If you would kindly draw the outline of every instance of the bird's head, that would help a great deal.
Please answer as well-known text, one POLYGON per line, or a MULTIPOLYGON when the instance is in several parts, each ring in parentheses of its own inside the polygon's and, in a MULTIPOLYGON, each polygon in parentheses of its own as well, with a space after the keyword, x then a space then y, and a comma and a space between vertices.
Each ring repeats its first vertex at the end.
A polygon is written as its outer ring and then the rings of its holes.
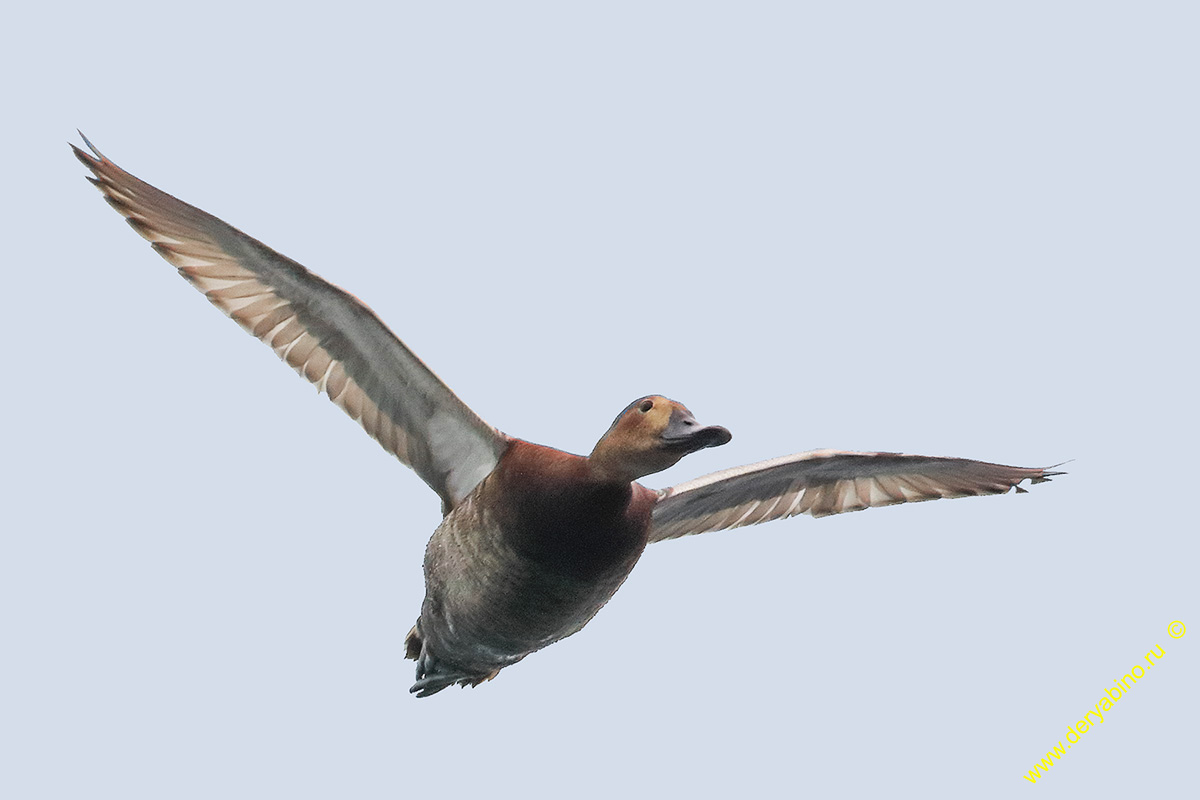
POLYGON ((661 396, 652 395, 635 400, 617 417, 591 453, 590 459, 594 467, 602 473, 631 481, 668 468, 688 454, 704 448, 723 445, 731 441, 731 433, 722 426, 700 426, 686 406, 661 396))

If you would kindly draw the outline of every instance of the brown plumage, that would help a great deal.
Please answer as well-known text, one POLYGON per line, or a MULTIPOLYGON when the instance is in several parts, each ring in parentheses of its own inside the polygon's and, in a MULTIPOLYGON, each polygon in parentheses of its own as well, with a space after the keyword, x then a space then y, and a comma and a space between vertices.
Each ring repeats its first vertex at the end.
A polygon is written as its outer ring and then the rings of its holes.
POLYGON ((648 543, 804 514, 821 516, 904 502, 1007 492, 1025 480, 1039 484, 1058 472, 960 459, 826 450, 797 454, 719 472, 657 492, 637 480, 667 468, 692 451, 729 443, 730 432, 718 426, 701 427, 683 405, 654 394, 633 402, 615 420, 588 456, 574 455, 507 436, 476 417, 362 302, 226 223, 143 182, 106 159, 88 142, 93 155, 71 146, 107 200, 151 246, 220 309, 269 346, 434 489, 442 500, 444 518, 430 540, 425 555, 426 594, 418 620, 406 639, 406 654, 418 662, 414 692, 425 697, 453 684, 477 685, 533 652, 582 628, 624 582, 648 543))

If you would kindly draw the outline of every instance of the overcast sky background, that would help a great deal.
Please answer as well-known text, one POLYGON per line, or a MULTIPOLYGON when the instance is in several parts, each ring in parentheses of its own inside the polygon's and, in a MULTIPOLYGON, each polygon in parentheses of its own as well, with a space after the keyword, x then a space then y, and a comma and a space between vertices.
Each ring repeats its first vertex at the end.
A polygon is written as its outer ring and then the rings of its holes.
POLYGON ((0 64, 6 77, 5 264, 4 529, 0 541, 0 796, 18 798, 949 796, 1175 796, 1196 782, 1200 613, 1195 516, 1198 118, 1194 3, 1041 3, 595 3, 334 4, 320 13, 251 4, 27 4, 9 12, 0 64), (272 355, 205 302, 105 205, 65 146, 77 127, 130 172, 225 219, 361 297, 484 418, 509 434, 585 453, 629 400, 654 391, 676 398, 735 438, 646 481, 657 488, 720 468, 816 447, 914 452, 1040 466, 1071 459, 1070 474, 1023 495, 911 505, 813 521, 808 517, 652 546, 623 589, 582 633, 534 655, 485 686, 415 701, 402 643, 422 600, 421 553, 440 516, 436 495, 272 355), (1021 776, 1155 644, 1167 654, 1032 790, 1021 776), (1192 626, 1188 637, 1168 638, 1173 619, 1192 626))

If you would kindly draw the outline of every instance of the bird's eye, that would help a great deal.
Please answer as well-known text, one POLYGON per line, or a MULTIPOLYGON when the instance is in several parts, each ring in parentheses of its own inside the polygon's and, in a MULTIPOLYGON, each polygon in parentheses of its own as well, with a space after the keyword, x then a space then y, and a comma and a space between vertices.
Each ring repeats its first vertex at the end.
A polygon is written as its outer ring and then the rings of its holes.
POLYGON ((639 406, 639 411, 642 413, 647 413, 652 409, 654 404, 652 400, 647 399, 643 401, 639 406))

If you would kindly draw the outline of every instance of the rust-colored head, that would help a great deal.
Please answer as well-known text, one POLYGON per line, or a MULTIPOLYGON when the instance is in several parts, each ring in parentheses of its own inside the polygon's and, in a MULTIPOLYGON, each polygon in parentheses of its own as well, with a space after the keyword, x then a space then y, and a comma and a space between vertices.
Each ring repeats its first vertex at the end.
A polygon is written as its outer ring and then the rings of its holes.
POLYGON ((719 426, 701 427, 684 405, 661 396, 653 395, 634 401, 617 417, 591 453, 590 459, 595 469, 611 476, 632 481, 644 476, 666 469, 679 461, 683 456, 701 449, 726 444, 733 438, 728 430, 719 426))

